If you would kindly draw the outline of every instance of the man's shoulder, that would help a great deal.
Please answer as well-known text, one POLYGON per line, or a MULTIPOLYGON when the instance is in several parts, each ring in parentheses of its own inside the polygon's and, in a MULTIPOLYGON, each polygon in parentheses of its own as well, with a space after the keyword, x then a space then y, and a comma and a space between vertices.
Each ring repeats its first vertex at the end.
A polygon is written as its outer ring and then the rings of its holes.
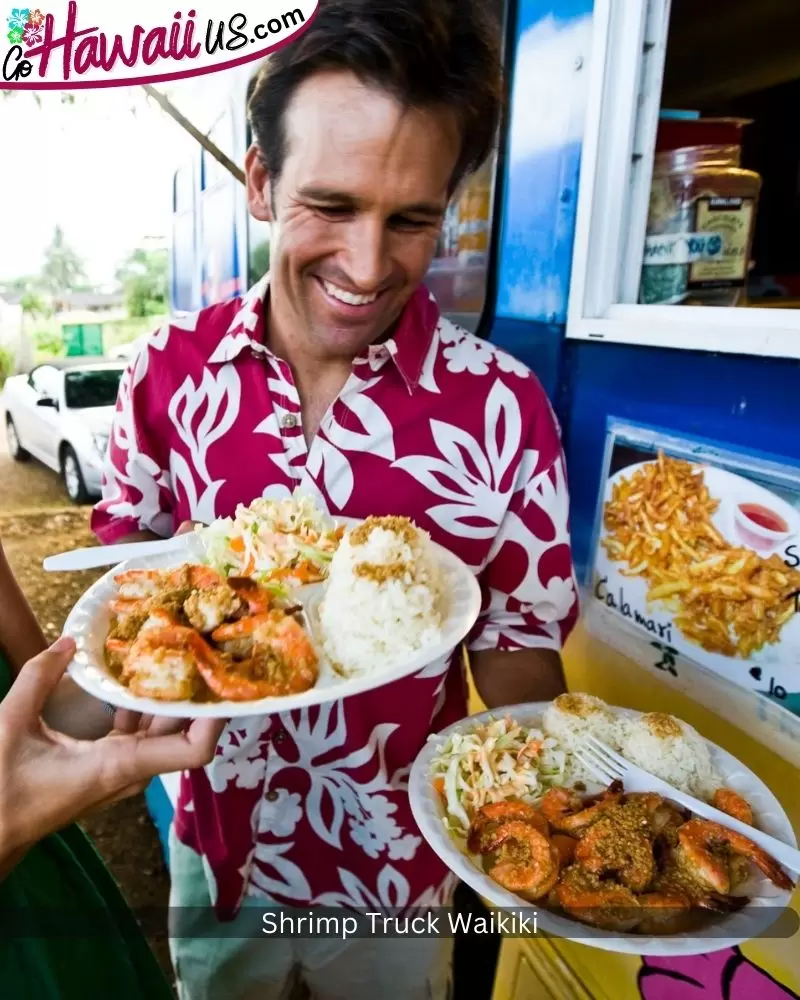
POLYGON ((465 407, 473 412, 477 408, 483 411, 487 420, 498 421, 502 410, 507 419, 512 412, 519 423, 522 436, 551 441, 554 448, 561 438, 561 427, 552 404, 536 374, 518 358, 487 340, 471 333, 442 316, 437 326, 439 360, 437 366, 440 398, 447 409, 459 411, 465 407))
POLYGON ((473 393, 480 383, 475 381, 474 376, 486 376, 486 392, 490 391, 493 383, 499 378, 519 397, 539 403, 544 391, 535 373, 519 359, 490 341, 474 335, 443 316, 439 320, 437 331, 442 364, 449 378, 451 390, 459 392, 465 391, 461 377, 472 378, 473 393))
POLYGON ((214 353, 219 344, 229 332, 244 303, 243 298, 234 298, 207 306, 190 313, 177 313, 170 316, 164 324, 138 341, 135 350, 137 357, 146 352, 152 355, 156 353, 167 359, 179 353, 184 364, 188 353, 197 357, 198 361, 208 360, 214 353))

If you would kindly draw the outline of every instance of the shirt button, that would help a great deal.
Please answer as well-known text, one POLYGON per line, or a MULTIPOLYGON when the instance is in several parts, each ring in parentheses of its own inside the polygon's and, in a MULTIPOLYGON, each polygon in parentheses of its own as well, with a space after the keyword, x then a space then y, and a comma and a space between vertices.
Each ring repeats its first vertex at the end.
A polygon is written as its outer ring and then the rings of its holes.
POLYGON ((279 799, 279 793, 274 790, 270 790, 266 795, 267 801, 274 802, 279 799))
POLYGON ((289 413, 284 416, 282 420, 282 424, 283 428, 288 430, 293 429, 297 426, 298 421, 296 415, 289 413))
POLYGON ((287 738, 287 733, 283 730, 278 730, 272 738, 274 742, 279 744, 285 742, 287 738))

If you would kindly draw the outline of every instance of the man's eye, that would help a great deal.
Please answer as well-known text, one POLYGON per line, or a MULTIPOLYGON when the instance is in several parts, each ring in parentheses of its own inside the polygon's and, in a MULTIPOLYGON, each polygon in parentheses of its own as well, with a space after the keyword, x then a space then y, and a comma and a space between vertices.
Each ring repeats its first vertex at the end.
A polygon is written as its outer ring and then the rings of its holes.
POLYGON ((413 230, 415 231, 424 229, 434 224, 429 220, 413 219, 406 217, 399 216, 392 219, 392 224, 394 228, 404 230, 413 230))
POLYGON ((342 219, 348 217, 353 212, 350 208, 343 206, 315 206, 315 210, 327 218, 334 219, 342 219))

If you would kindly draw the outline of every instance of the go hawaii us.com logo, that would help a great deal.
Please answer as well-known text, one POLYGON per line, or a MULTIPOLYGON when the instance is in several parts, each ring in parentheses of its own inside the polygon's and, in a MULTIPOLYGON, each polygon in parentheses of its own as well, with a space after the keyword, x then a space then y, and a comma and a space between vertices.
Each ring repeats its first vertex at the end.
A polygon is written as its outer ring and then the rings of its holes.
POLYGON ((264 56, 298 36, 314 18, 319 0, 239 0, 232 15, 230 0, 202 0, 184 12, 167 0, 138 0, 135 13, 121 4, 109 4, 107 0, 61 0, 56 11, 51 0, 47 12, 39 8, 12 8, 6 19, 5 39, 0 33, 0 86, 9 89, 66 89, 130 85, 170 80, 224 70, 264 56))

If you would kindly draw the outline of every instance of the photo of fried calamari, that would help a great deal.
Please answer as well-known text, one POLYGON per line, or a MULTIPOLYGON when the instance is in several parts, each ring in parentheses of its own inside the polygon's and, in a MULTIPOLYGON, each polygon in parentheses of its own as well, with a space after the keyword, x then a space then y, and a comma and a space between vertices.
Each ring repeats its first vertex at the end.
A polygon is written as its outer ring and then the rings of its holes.
POLYGON ((628 476, 621 476, 613 483, 610 500, 604 504, 602 545, 612 561, 626 564, 620 575, 643 578, 648 585, 647 602, 662 602, 674 615, 674 624, 687 639, 709 652, 742 659, 779 641, 782 630, 796 612, 796 595, 800 588, 800 571, 788 567, 777 551, 765 556, 748 547, 732 545, 711 520, 722 502, 709 494, 703 467, 658 452, 657 460, 640 465, 628 476))

